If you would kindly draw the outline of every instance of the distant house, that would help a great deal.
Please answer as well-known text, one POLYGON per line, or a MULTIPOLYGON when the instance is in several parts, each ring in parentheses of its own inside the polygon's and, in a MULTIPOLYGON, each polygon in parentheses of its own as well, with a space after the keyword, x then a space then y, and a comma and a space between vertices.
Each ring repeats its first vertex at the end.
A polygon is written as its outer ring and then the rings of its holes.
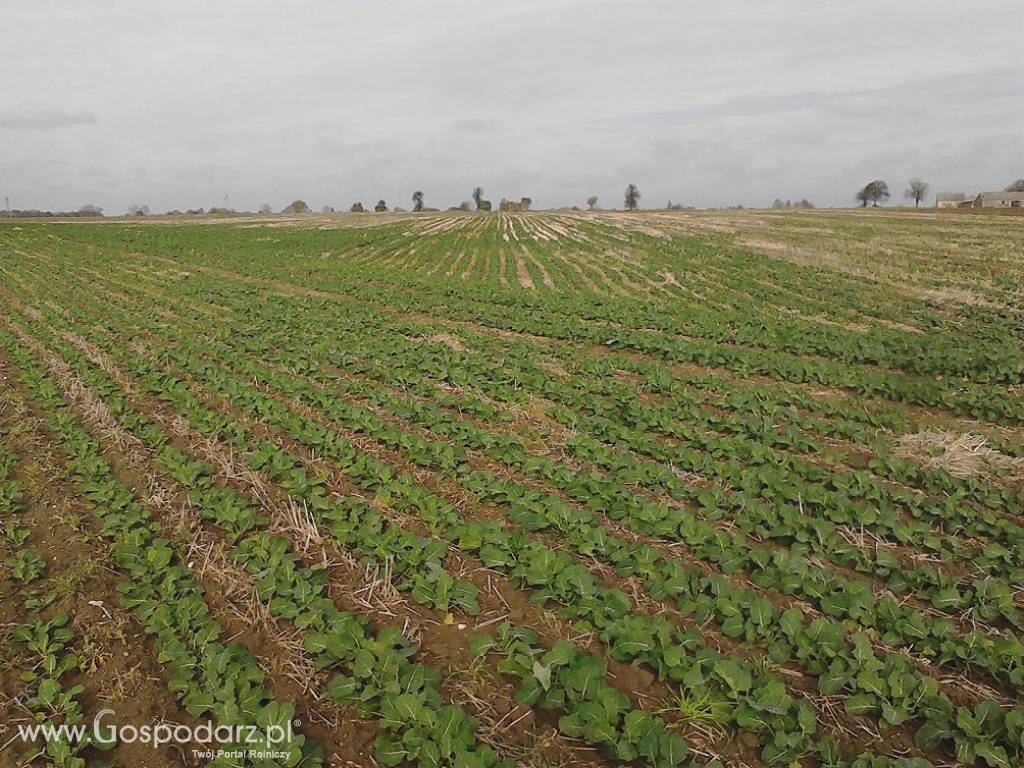
POLYGON ((519 212, 528 210, 531 203, 530 198, 524 197, 518 202, 501 199, 498 210, 512 212, 519 212))
POLYGON ((935 208, 954 208, 959 207, 967 200, 967 196, 963 193, 958 192, 956 193, 937 193, 935 201, 935 208))
POLYGON ((1010 207, 1017 208, 1024 207, 1024 192, 1014 192, 998 191, 996 192, 982 192, 975 198, 974 207, 982 208, 999 207, 1010 207))

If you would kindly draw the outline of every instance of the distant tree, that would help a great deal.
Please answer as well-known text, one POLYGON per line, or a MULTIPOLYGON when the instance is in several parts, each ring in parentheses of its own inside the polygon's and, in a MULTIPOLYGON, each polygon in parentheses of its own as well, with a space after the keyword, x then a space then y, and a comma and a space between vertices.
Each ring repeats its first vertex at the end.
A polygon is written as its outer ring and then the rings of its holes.
POLYGON ((473 189, 472 194, 472 199, 477 209, 479 209, 481 200, 483 199, 483 195, 484 193, 481 187, 478 186, 473 189))
POLYGON ((784 202, 780 198, 776 198, 771 205, 772 209, 780 209, 784 208, 784 202))
POLYGON ((632 211, 637 209, 641 195, 636 185, 631 183, 627 187, 624 196, 625 209, 632 211))
POLYGON ((455 206, 454 209, 457 210, 470 211, 472 207, 470 201, 463 201, 459 206, 455 206))
POLYGON ((587 199, 586 203, 588 207, 588 210, 593 210, 596 206, 598 201, 598 197, 596 195, 592 195, 587 199))
POLYGON ((271 206, 267 203, 265 203, 260 206, 259 211, 260 214, 271 214, 272 210, 271 206))
POLYGON ((529 210, 532 205, 532 199, 528 197, 524 197, 520 199, 524 210, 529 210))
POLYGON ((857 192, 856 198, 865 208, 870 201, 873 207, 877 207, 879 202, 883 202, 891 196, 887 183, 882 180, 875 180, 870 182, 857 192))
POLYGON ((354 202, 350 208, 350 212, 357 213, 364 212, 364 208, 362 202, 354 202))
POLYGON ((803 209, 814 209, 815 207, 808 199, 804 198, 796 206, 803 209))
POLYGON ((904 198, 914 200, 916 209, 920 203, 927 195, 929 184, 918 177, 914 177, 909 180, 907 188, 904 193, 904 198))
POLYGON ((103 216, 103 211, 102 207, 90 204, 82 205, 78 210, 78 213, 83 216, 103 216))
POLYGON ((335 211, 334 207, 330 205, 326 205, 322 207, 321 212, 325 214, 334 213, 335 211))
POLYGON ((131 205, 128 210, 128 215, 144 216, 150 214, 150 209, 148 205, 131 205))
POLYGON ((1005 188, 1005 192, 1024 192, 1024 178, 1019 178, 1005 188))
POLYGON ((412 194, 413 210, 415 212, 422 212, 424 205, 424 193, 421 191, 417 191, 412 194))
POLYGON ((385 200, 380 199, 375 206, 375 212, 387 212, 387 206, 385 200))
POLYGON ((305 201, 301 200, 295 200, 281 211, 284 213, 309 213, 311 209, 305 201))
POLYGON ((873 207, 877 207, 879 202, 883 202, 889 199, 891 195, 888 185, 884 180, 875 180, 869 184, 873 207))

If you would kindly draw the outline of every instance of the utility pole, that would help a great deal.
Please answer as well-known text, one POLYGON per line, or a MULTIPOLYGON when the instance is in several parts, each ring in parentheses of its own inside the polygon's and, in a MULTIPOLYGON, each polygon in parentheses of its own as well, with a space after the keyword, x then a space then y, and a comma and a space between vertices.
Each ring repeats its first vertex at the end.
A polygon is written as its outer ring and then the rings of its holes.
POLYGON ((10 209, 9 200, 8 196, 5 195, 4 199, 5 203, 5 214, 8 218, 10 215, 10 209))

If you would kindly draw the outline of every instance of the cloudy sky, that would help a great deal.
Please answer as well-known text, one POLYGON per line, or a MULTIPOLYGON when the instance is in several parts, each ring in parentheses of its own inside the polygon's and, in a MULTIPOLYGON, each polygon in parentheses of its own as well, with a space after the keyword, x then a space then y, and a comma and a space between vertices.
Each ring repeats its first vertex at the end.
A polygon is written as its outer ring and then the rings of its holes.
POLYGON ((1019 0, 842 0, 737 0, 715 3, 680 0, 452 0, 324 1, 71 0, 0 3, 0 191, 18 208, 72 209, 91 202, 119 214, 132 204, 148 204, 153 210, 219 205, 227 194, 233 208, 281 207, 299 196, 314 206, 346 207, 356 200, 407 206, 415 188, 424 190, 428 205, 444 207, 465 199, 477 184, 494 200, 530 195, 539 207, 580 204, 593 193, 608 207, 620 205, 626 183, 638 184, 644 206, 663 206, 668 199, 695 206, 768 205, 775 198, 809 198, 819 206, 851 204, 854 190, 872 178, 885 178, 899 197, 912 174, 930 180, 933 191, 1000 188, 1024 173, 1024 13, 1019 0))

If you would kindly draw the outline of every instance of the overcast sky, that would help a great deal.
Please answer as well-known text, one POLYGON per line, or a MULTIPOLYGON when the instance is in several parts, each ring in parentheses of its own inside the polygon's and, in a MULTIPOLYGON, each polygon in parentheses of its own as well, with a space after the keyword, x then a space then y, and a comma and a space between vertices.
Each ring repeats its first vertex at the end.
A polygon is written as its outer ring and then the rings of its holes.
POLYGON ((593 193, 608 207, 621 206, 625 184, 637 183, 646 208, 672 201, 695 206, 768 205, 775 198, 808 198, 820 206, 852 204, 854 190, 875 177, 887 179, 897 199, 913 174, 929 180, 934 192, 1001 188, 1024 173, 1024 9, 1019 0, 924 0, 691 2, 682 0, 470 0, 267 2, 228 0, 4 0, 0 8, 0 192, 17 208, 73 209, 90 202, 120 214, 131 204, 147 204, 154 210, 219 205, 227 194, 233 207, 252 209, 267 201, 277 210, 295 198, 345 209, 356 200, 408 207, 411 192, 422 188, 429 206, 457 205, 478 184, 492 200, 530 195, 537 206, 581 205, 593 193))

